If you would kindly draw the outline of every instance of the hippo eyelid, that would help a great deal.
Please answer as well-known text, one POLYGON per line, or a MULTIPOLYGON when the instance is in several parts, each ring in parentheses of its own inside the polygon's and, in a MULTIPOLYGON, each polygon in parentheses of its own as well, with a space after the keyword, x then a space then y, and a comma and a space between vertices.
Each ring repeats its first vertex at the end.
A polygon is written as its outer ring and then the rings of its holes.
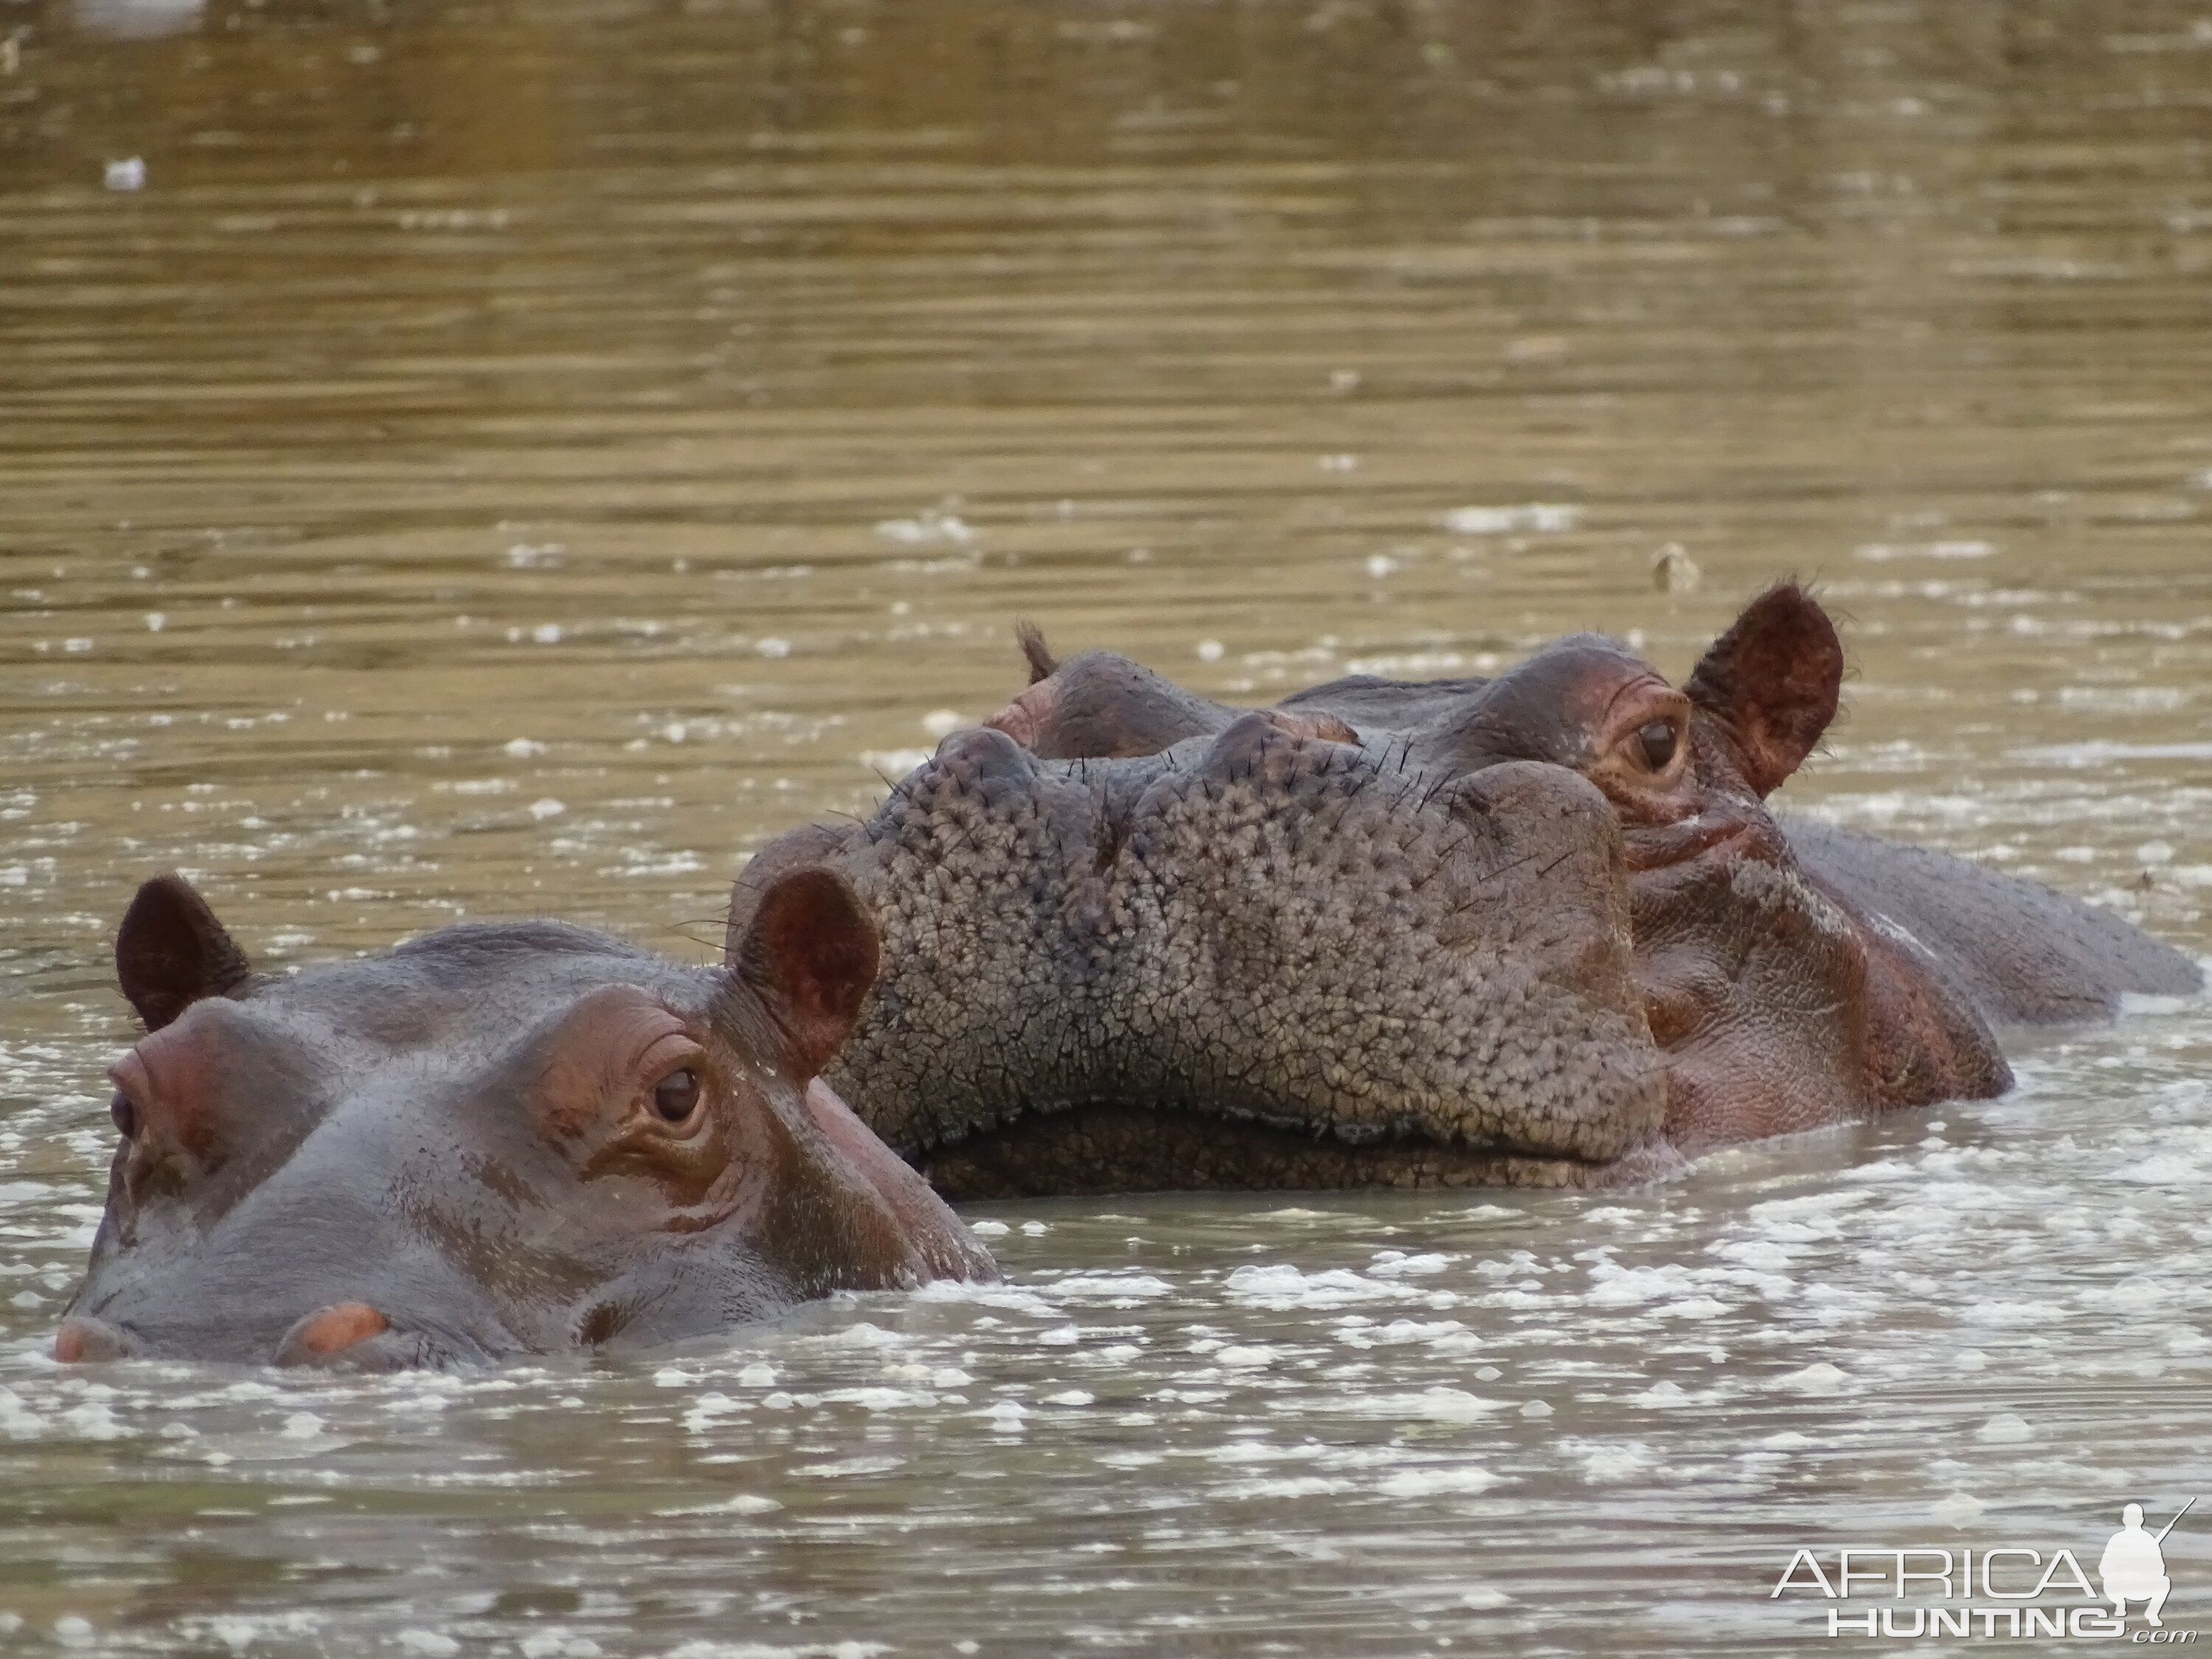
POLYGON ((1601 724, 1611 723, 1623 701, 1632 698, 1656 693, 1664 694, 1674 690, 1661 676, 1648 671, 1642 675, 1629 678, 1618 686, 1608 699, 1600 718, 1601 724))
POLYGON ((647 1046, 634 1063, 634 1074, 640 1079, 636 1100, 642 1115, 658 1132, 683 1139, 696 1133, 712 1115, 705 1109, 718 1091, 720 1079, 706 1047, 687 1031, 665 1033, 647 1046), (691 1096, 688 1109, 680 1116, 670 1118, 661 1108, 659 1094, 672 1079, 689 1073, 691 1096))
POLYGON ((1613 700, 1608 727, 1611 752, 1620 757, 1638 772, 1656 779, 1671 773, 1688 750, 1689 714, 1687 699, 1656 678, 1635 684, 1613 700), (1623 708, 1624 696, 1630 691, 1644 694, 1623 708))

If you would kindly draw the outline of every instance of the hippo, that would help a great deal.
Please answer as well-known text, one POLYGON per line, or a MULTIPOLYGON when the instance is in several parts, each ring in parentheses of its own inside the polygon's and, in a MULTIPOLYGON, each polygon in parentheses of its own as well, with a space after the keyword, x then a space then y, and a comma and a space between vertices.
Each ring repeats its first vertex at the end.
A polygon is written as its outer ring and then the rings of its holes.
POLYGON ((1831 618, 1802 587, 1784 583, 1753 599, 1678 688, 1620 643, 1593 634, 1560 639, 1497 678, 1411 683, 1353 676, 1249 710, 1209 702, 1110 652, 1056 661, 1034 629, 1022 631, 1033 683, 983 726, 953 734, 863 823, 798 830, 761 851, 732 895, 733 931, 784 871, 826 866, 849 878, 883 931, 884 969, 829 1076, 865 1121, 951 1197, 1158 1188, 1516 1185, 1591 1188, 1656 1178, 1715 1147, 2009 1088, 1999 1026, 2110 1017, 2125 995, 2199 990, 2196 964, 2105 911, 1958 860, 1770 812, 1767 799, 1809 756, 1837 712, 1844 654, 1831 618))
POLYGON ((512 1355, 630 1350, 726 1330, 830 1293, 993 1277, 991 1260, 938 1197, 853 1115, 817 1074, 849 1030, 878 967, 878 933, 852 890, 830 872, 799 872, 766 890, 720 967, 684 966, 599 932, 551 921, 452 925, 375 955, 278 976, 257 974, 198 891, 173 873, 147 881, 123 917, 114 951, 121 988, 148 1033, 111 1071, 119 1143, 88 1269, 54 1340, 56 1358, 70 1362, 136 1356, 369 1370, 478 1364, 512 1355))

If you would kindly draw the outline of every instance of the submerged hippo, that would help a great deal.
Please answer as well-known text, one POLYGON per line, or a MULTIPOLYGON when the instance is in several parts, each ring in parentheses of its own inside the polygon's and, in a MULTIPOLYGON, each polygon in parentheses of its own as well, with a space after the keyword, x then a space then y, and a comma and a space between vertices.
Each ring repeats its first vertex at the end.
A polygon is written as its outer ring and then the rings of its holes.
POLYGON ((2106 913, 1955 860, 1769 815, 1765 798, 1802 763, 1835 714, 1844 659, 1831 620, 1802 590, 1783 586, 1755 600, 1678 689, 1612 640, 1573 635, 1493 680, 1333 682, 1256 712, 1212 704, 1109 653, 1056 663, 1031 633, 1032 686, 983 728, 955 734, 864 824, 801 830, 765 848, 734 896, 732 928, 750 927, 759 885, 793 866, 826 864, 852 878, 883 928, 885 971, 830 1076, 871 1126, 952 1196, 1169 1188, 1602 1183, 1650 1177, 1715 1146, 2008 1088, 2011 1078, 1990 1024, 2109 1016, 2124 993, 2197 990, 2194 964, 2106 913))
POLYGON ((877 969, 878 935, 844 882, 816 870, 775 884, 718 969, 678 965, 604 934, 551 921, 452 926, 377 956, 272 978, 258 976, 197 892, 175 875, 142 886, 122 922, 116 951, 121 987, 149 1033, 112 1072, 119 1145, 88 1271, 54 1343, 63 1361, 141 1355, 382 1369, 590 1348, 631 1348, 722 1330, 834 1291, 993 1276, 989 1259, 940 1200, 815 1078, 850 1027, 877 969))

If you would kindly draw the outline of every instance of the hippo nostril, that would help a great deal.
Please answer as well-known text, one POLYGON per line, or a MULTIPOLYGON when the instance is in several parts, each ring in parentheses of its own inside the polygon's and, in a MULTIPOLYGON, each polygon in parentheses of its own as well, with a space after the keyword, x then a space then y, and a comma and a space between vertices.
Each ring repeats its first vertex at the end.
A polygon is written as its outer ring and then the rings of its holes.
POLYGON ((287 1332, 277 1346, 273 1362, 279 1366, 310 1364, 334 1357, 391 1329, 391 1321, 378 1310, 360 1302, 332 1304, 304 1316, 287 1332))
POLYGON ((80 1316, 66 1319, 57 1331, 52 1347, 53 1358, 63 1364, 90 1363, 127 1357, 135 1352, 135 1346, 126 1334, 100 1321, 80 1316))
POLYGON ((111 1100, 110 1109, 111 1116, 122 1136, 128 1140, 136 1137, 138 1115, 135 1102, 127 1092, 118 1091, 111 1100))

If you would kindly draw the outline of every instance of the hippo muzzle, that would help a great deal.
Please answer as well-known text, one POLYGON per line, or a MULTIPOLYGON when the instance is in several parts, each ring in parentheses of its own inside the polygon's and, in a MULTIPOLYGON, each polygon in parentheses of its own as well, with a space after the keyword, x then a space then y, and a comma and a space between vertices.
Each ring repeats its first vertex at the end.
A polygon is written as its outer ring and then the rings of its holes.
POLYGON ((1401 745, 1364 747, 1343 724, 1260 711, 1149 756, 1066 762, 1034 754, 999 728, 957 732, 878 812, 827 851, 817 834, 763 853, 732 905, 732 927, 750 925, 751 880, 772 880, 785 857, 830 858, 871 906, 884 941, 884 970, 831 1075, 873 1127, 956 1197, 1172 1187, 1318 1188, 1382 1184, 1585 1184, 1663 1164, 1664 1079, 1634 981, 1623 844, 1616 817, 1590 783, 1559 766, 1509 762, 1460 777, 1420 768, 1401 745))

